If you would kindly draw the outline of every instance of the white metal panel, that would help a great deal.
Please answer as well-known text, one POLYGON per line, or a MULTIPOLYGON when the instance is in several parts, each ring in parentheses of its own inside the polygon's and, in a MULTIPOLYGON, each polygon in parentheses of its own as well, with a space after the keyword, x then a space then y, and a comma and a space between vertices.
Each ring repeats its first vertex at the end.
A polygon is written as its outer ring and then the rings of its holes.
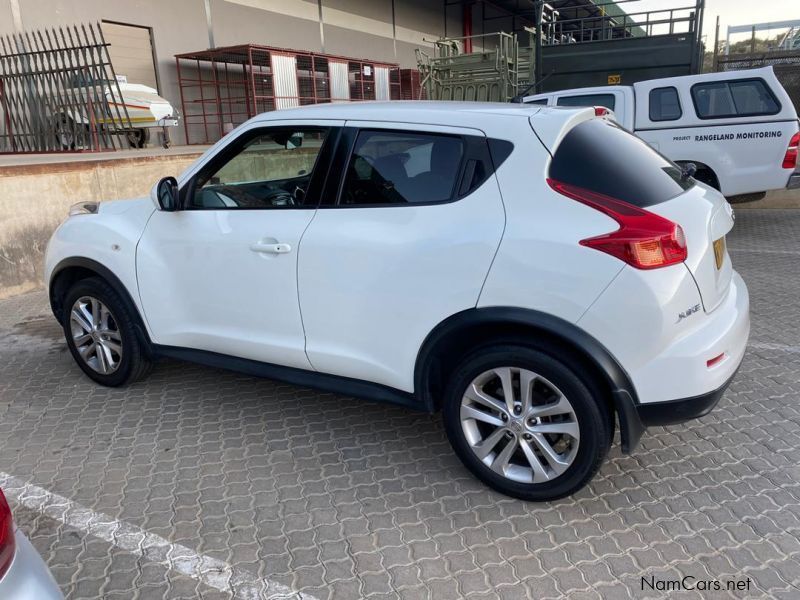
POLYGON ((276 109, 294 108, 299 106, 299 92, 298 88, 296 56, 290 55, 277 54, 273 52, 271 56, 275 102, 276 109))
POLYGON ((350 94, 348 74, 348 62, 332 61, 329 61, 329 72, 331 92, 331 101, 346 101, 350 99, 350 94))
POLYGON ((375 78, 376 100, 390 100, 389 71, 388 67, 375 67, 375 78))

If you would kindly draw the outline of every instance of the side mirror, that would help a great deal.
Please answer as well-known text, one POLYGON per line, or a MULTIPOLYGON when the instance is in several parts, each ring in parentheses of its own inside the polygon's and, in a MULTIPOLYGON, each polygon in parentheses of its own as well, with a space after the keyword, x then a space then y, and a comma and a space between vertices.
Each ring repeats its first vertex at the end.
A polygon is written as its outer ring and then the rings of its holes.
POLYGON ((155 194, 157 202, 161 210, 171 212, 178 210, 179 206, 179 196, 178 183, 175 177, 165 177, 159 181, 155 188, 155 194))
POLYGON ((299 148, 303 145, 303 133, 295 133, 288 138, 284 147, 288 150, 299 148))

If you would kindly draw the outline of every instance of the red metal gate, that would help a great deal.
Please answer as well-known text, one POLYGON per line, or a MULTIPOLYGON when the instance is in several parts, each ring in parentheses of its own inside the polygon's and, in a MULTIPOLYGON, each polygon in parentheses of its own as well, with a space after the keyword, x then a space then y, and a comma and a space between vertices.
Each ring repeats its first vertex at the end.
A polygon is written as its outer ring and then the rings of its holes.
POLYGON ((387 63, 258 45, 243 45, 176 55, 176 61, 186 139, 188 144, 204 144, 213 143, 234 127, 262 112, 311 104, 359 100, 396 100, 411 96, 410 92, 403 93, 401 72, 397 64, 387 63))

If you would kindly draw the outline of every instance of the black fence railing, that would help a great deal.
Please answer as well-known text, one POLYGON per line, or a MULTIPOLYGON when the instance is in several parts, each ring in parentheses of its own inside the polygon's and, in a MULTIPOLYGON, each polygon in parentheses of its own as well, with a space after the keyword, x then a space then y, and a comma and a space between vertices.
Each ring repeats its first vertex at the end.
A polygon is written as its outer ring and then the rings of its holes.
POLYGON ((100 26, 90 24, 0 36, 0 153, 21 153, 112 150, 122 145, 118 136, 131 129, 131 123, 121 93, 100 26))

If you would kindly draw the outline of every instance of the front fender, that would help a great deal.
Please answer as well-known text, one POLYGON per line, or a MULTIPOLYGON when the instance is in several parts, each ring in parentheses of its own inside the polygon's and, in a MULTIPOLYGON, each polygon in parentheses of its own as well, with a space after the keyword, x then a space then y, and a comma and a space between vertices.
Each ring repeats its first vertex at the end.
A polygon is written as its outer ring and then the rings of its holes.
POLYGON ((45 284, 50 292, 58 274, 69 268, 84 268, 97 273, 108 280, 112 278, 124 289, 139 314, 144 317, 139 297, 136 273, 136 246, 154 209, 149 197, 137 200, 102 203, 97 214, 71 216, 56 229, 49 242, 45 256, 45 284))

